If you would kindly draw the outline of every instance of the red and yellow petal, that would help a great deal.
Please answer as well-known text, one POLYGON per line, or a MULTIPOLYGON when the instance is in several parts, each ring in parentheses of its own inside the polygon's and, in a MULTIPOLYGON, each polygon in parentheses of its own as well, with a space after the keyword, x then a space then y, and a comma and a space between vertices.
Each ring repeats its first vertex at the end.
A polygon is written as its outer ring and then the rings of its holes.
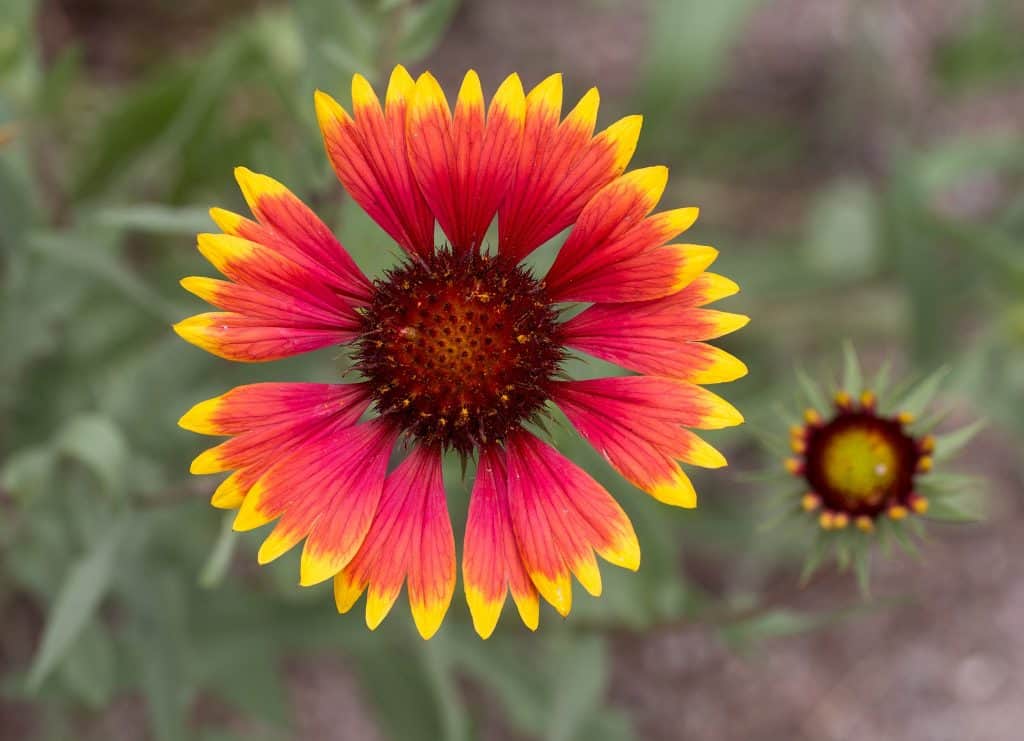
POLYGON ((746 366, 731 354, 703 342, 725 335, 746 325, 749 320, 743 315, 700 308, 704 304, 735 292, 735 283, 720 276, 704 273, 679 292, 661 299, 643 302, 595 304, 564 324, 564 340, 566 345, 634 371, 704 384, 730 381, 747 374, 746 366))
POLYGON ((279 384, 268 383, 239 387, 221 396, 197 404, 178 421, 182 427, 199 433, 216 435, 231 434, 235 437, 203 452, 193 461, 190 471, 196 475, 236 470, 215 489, 211 502, 217 508, 231 509, 240 507, 246 495, 259 479, 279 461, 294 454, 311 441, 331 432, 354 424, 369 404, 369 397, 363 385, 279 384))
POLYGON ((715 273, 705 272, 697 276, 678 293, 672 296, 671 305, 678 308, 693 307, 700 307, 738 293, 740 289, 737 283, 730 279, 715 273))
POLYGON ((299 248, 285 236, 270 226, 221 208, 211 208, 210 217, 227 236, 240 238, 262 246, 300 267, 298 285, 320 284, 350 305, 364 305, 368 299, 368 290, 363 287, 361 279, 354 280, 350 277, 340 274, 327 263, 320 262, 299 248))
POLYGON ((552 296, 552 300, 604 303, 624 303, 657 299, 676 293, 691 281, 715 259, 718 250, 707 246, 687 244, 672 244, 614 257, 605 254, 604 259, 587 260, 594 269, 588 272, 574 271, 575 275, 559 283, 552 296))
POLYGON ((415 624, 422 637, 427 640, 437 631, 451 602, 455 585, 455 547, 443 484, 440 452, 419 446, 386 479, 379 510, 363 543, 356 555, 334 579, 336 605, 341 613, 350 610, 363 592, 367 591, 366 622, 374 630, 386 616, 397 599, 403 583, 408 583, 409 602, 415 624))
POLYGON ((350 301, 321 281, 315 273, 274 248, 238 236, 226 234, 199 234, 198 248, 214 266, 234 282, 192 276, 181 281, 184 288, 225 311, 206 313, 191 317, 175 325, 175 331, 186 340, 220 357, 246 362, 259 362, 276 359, 352 340, 359 328, 358 317, 350 301))
POLYGON ((358 328, 356 314, 347 310, 340 311, 329 309, 290 294, 275 290, 263 289, 213 278, 190 276, 179 281, 184 289, 210 304, 223 311, 266 320, 269 325, 298 328, 331 330, 339 333, 343 337, 351 337, 358 328))
POLYGON ((475 629, 484 640, 493 633, 505 601, 507 592, 511 592, 521 618, 530 630, 536 630, 539 619, 538 593, 524 567, 513 530, 509 510, 506 467, 503 452, 496 448, 482 450, 469 506, 463 551, 462 570, 466 597, 475 629))
POLYGON ((588 202, 559 253, 545 280, 552 299, 558 301, 634 301, 658 298, 678 291, 703 271, 718 254, 713 248, 694 245, 661 246, 693 225, 698 215, 697 208, 680 208, 647 217, 660 198, 667 182, 668 172, 665 167, 649 167, 627 173, 606 186, 588 202))
MULTIPOLYGON (((295 415, 281 417, 272 424, 255 425, 238 433, 230 439, 203 452, 193 460, 189 471, 194 474, 208 474, 266 464, 278 460, 277 452, 293 447, 298 447, 331 431, 351 427, 369 404, 369 397, 361 394, 359 386, 343 392, 348 398, 348 404, 326 405, 318 408, 300 407, 295 415)), ((218 399, 198 404, 199 409, 186 414, 181 423, 209 428, 217 423, 213 420, 203 418, 216 412, 218 399)))
POLYGON ((335 100, 325 93, 317 91, 315 97, 316 110, 327 153, 337 176, 348 193, 380 226, 411 254, 425 256, 434 249, 434 217, 414 179, 408 158, 406 136, 406 114, 416 85, 403 66, 398 65, 392 73, 383 108, 369 83, 360 75, 354 76, 352 86, 353 116, 349 115, 335 100))
POLYGON ((382 423, 374 421, 354 426, 336 427, 307 440, 289 454, 283 455, 261 476, 244 497, 234 523, 235 530, 248 530, 280 518, 260 552, 260 562, 272 560, 302 540, 306 540, 300 563, 300 584, 316 584, 333 576, 349 562, 363 541, 378 507, 390 452, 397 435, 395 431, 382 423))
POLYGON ((583 470, 565 458, 553 448, 524 431, 512 437, 507 445, 509 512, 519 550, 528 574, 539 592, 562 616, 569 613, 572 599, 570 574, 574 575, 593 595, 600 592, 600 579, 593 556, 595 552, 610 563, 634 570, 638 569, 640 557, 639 546, 629 519, 612 497, 583 470))
POLYGON ((315 350, 328 346, 348 342, 354 335, 352 329, 327 329, 312 327, 283 327, 270 320, 259 317, 251 317, 231 312, 209 312, 190 317, 174 325, 174 331, 186 341, 219 357, 240 362, 265 362, 315 350))
POLYGON ((485 116, 484 98, 478 75, 472 69, 466 75, 460 89, 453 116, 441 87, 432 75, 425 73, 418 79, 407 121, 410 162, 421 190, 455 251, 478 249, 504 196, 518 159, 525 115, 525 96, 518 76, 512 75, 500 86, 485 116))
POLYGON ((198 433, 209 435, 237 435, 252 429, 318 417, 334 417, 342 423, 353 424, 365 410, 369 399, 368 388, 361 384, 287 383, 266 382, 239 386, 221 395, 196 404, 178 421, 182 428, 198 433))
POLYGON ((589 199, 624 170, 635 149, 642 119, 638 116, 630 116, 614 124, 597 136, 593 136, 599 98, 596 89, 589 91, 564 120, 560 122, 562 99, 561 75, 553 75, 542 82, 527 95, 523 139, 517 167, 504 202, 499 210, 499 249, 503 255, 519 260, 575 221, 589 199))
POLYGON ((620 176, 603 188, 589 200, 576 221, 552 268, 556 276, 568 265, 587 258, 591 252, 619 238, 639 223, 656 207, 668 182, 668 169, 663 166, 653 166, 635 170, 620 176))
POLYGON ((308 269, 271 247, 235 235, 204 233, 197 236, 197 247, 206 259, 218 270, 231 280, 261 290, 268 290, 283 293, 335 312, 340 315, 351 314, 351 304, 343 300, 320 281, 308 269))
POLYGON ((204 434, 231 434, 240 436, 202 453, 193 463, 193 473, 208 473, 236 468, 234 472, 220 483, 211 499, 212 506, 224 509, 238 509, 253 486, 273 465, 328 429, 353 425, 367 408, 370 398, 362 384, 278 384, 268 383, 239 387, 221 396, 196 404, 178 423, 184 428, 204 434))
POLYGON ((631 483, 663 502, 684 507, 696 507, 696 493, 677 461, 708 467, 725 466, 725 459, 712 447, 684 427, 711 429, 735 425, 742 422, 742 416, 733 406, 716 395, 696 385, 667 379, 643 376, 631 376, 560 382, 553 393, 555 400, 578 431, 597 450, 631 483))
POLYGON ((267 230, 251 230, 247 224, 248 220, 237 218, 224 218, 222 228, 229 234, 245 236, 248 231, 258 242, 268 229, 278 238, 273 242, 288 257, 318 273, 327 272, 327 283, 351 301, 363 304, 369 299, 371 284, 348 253, 324 223, 297 197, 281 183, 265 175, 256 173, 244 167, 237 167, 234 173, 244 197, 257 220, 267 230))

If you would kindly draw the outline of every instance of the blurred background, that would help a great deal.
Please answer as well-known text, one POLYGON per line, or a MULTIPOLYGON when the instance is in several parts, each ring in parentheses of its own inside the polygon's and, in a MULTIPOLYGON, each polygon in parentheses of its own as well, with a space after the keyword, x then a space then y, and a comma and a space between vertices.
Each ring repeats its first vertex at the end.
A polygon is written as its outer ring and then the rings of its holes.
MULTIPOLYGON (((150 740, 311 739, 367 740, 890 739, 1006 741, 1024 728, 1024 557, 1021 444, 1024 432, 1024 4, 1014 0, 371 0, 0 0, 0 739, 150 740), (562 431, 559 442, 611 488, 634 521, 645 555, 638 575, 605 568, 605 597, 579 597, 568 621, 545 608, 538 633, 530 635, 509 611, 488 643, 474 636, 460 586, 443 630, 428 644, 416 637, 403 598, 377 633, 366 631, 360 612, 338 617, 328 587, 299 589, 295 557, 256 568, 257 534, 237 536, 207 500, 215 481, 188 477, 188 463, 206 442, 174 425, 188 406, 239 384, 263 380, 332 380, 340 370, 331 351, 258 367, 230 364, 182 343, 169 325, 201 308, 176 283, 182 275, 210 273, 194 248, 194 233, 212 229, 206 207, 244 208, 230 173, 236 163, 272 174, 309 201, 372 275, 396 255, 383 233, 344 196, 323 154, 311 103, 315 86, 347 101, 349 77, 359 70, 380 86, 395 62, 433 71, 449 91, 474 66, 490 92, 512 70, 531 86, 554 70, 564 72, 568 99, 600 85, 603 125, 631 111, 646 115, 636 166, 667 162, 673 171, 665 204, 703 207, 693 238, 722 250, 716 269, 738 280, 744 291, 722 307, 752 315, 752 325, 723 343, 750 365, 750 377, 719 390, 743 409, 750 424, 713 438, 730 455, 731 468, 696 477, 702 507, 688 512, 660 506, 616 479, 598 458, 562 431), (779 465, 757 440, 786 430, 779 408, 793 404, 797 362, 819 377, 838 365, 842 339, 852 339, 871 370, 887 359, 906 377, 951 367, 941 400, 957 424, 983 416, 989 424, 960 458, 961 471, 986 477, 986 511, 980 524, 932 526, 916 560, 898 551, 875 562, 872 597, 863 601, 852 579, 827 568, 802 589, 797 582, 811 532, 760 529, 771 488, 749 474, 779 465)), ((455 484, 450 497, 459 541, 466 491, 455 484)))

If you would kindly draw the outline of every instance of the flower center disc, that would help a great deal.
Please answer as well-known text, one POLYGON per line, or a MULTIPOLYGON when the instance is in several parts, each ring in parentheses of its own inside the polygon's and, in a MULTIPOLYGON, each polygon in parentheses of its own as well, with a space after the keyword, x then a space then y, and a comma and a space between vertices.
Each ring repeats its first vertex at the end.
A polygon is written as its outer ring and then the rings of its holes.
POLYGON ((363 316, 363 334, 358 343, 357 365, 373 387, 378 412, 428 444, 436 444, 467 453, 480 444, 503 440, 514 427, 537 414, 548 397, 548 388, 563 356, 555 314, 542 286, 525 270, 501 257, 474 253, 459 255, 440 249, 423 260, 408 263, 390 272, 376 285, 375 297, 363 316))
POLYGON ((878 500, 888 491, 895 479, 899 462, 897 452, 885 436, 874 430, 851 428, 837 433, 828 440, 823 449, 823 472, 834 488, 850 499, 872 502, 878 500))
POLYGON ((808 481, 830 509, 856 514, 874 515, 891 503, 901 503, 912 493, 913 475, 919 455, 914 441, 906 435, 898 422, 863 412, 842 414, 810 435, 806 457, 808 481))

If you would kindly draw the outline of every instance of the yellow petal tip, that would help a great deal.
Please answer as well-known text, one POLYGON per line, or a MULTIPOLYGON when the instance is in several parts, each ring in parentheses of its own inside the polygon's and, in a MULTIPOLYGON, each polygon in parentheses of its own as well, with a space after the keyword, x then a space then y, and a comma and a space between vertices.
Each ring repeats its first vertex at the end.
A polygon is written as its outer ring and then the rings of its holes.
POLYGON ((305 548, 300 561, 300 574, 299 585, 305 587, 314 586, 334 577, 341 570, 332 561, 311 555, 305 548))
POLYGON ((671 479, 653 484, 648 492, 658 501, 669 505, 687 509, 697 508, 697 494, 690 479, 681 469, 677 469, 671 479))
POLYGON ((221 397, 215 397, 196 404, 179 419, 178 425, 184 429, 200 434, 215 435, 222 434, 212 420, 221 402, 221 397))

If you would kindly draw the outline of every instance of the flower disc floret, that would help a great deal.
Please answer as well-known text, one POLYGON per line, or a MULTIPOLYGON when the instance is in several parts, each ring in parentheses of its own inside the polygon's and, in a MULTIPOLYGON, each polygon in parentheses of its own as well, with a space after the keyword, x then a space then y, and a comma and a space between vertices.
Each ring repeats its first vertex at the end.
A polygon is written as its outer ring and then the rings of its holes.
POLYGON ((440 250, 423 260, 411 261, 391 271, 377 285, 373 300, 362 316, 363 332, 358 341, 357 365, 370 384, 378 413, 418 440, 467 454, 480 445, 503 442, 512 430, 535 417, 550 396, 550 387, 564 355, 555 312, 541 284, 526 270, 503 256, 440 250))
POLYGON ((898 414, 890 417, 878 414, 873 393, 865 392, 858 403, 853 401, 848 393, 841 391, 836 394, 835 414, 825 419, 815 410, 808 410, 805 424, 792 430, 792 447, 799 456, 787 460, 786 467, 793 474, 804 478, 809 488, 802 501, 802 507, 808 511, 822 510, 819 521, 824 529, 842 529, 852 522, 865 530, 879 516, 887 514, 894 519, 905 518, 907 511, 920 511, 922 498, 915 493, 916 477, 928 469, 928 440, 915 438, 909 431, 910 415, 898 414))

